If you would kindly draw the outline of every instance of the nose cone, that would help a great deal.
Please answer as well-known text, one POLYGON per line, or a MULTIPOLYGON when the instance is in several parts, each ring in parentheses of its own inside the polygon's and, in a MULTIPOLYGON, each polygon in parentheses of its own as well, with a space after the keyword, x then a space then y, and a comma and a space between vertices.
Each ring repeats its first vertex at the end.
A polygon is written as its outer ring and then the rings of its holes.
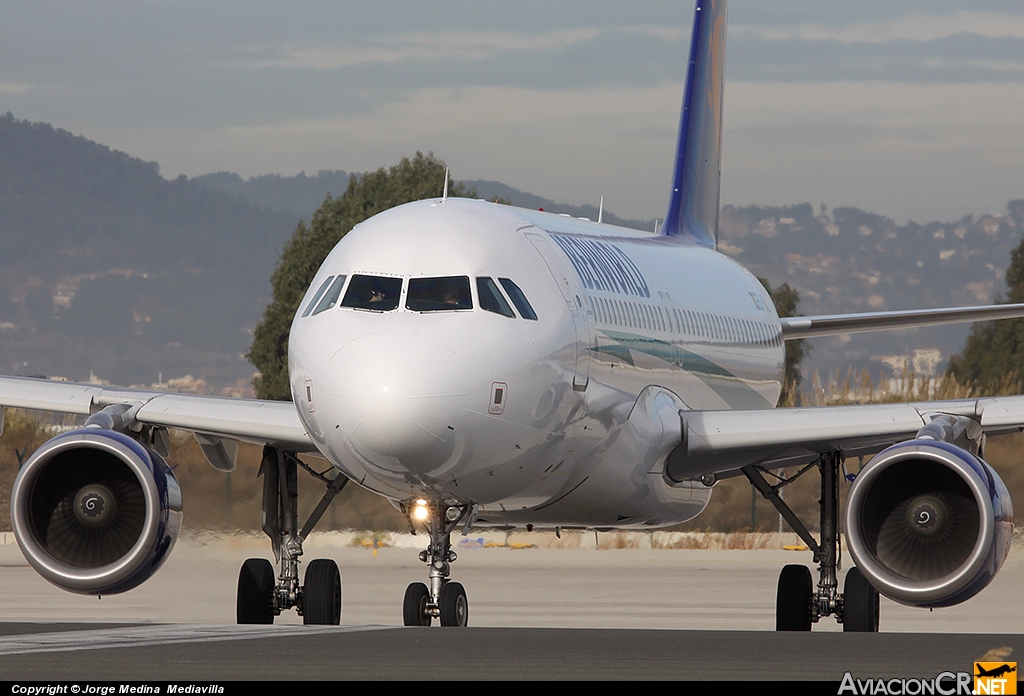
POLYGON ((418 334, 390 332, 363 336, 344 346, 332 359, 329 370, 332 411, 347 446, 366 463, 396 473, 427 474, 443 466, 452 455, 466 403, 465 381, 460 358, 440 342, 418 334))

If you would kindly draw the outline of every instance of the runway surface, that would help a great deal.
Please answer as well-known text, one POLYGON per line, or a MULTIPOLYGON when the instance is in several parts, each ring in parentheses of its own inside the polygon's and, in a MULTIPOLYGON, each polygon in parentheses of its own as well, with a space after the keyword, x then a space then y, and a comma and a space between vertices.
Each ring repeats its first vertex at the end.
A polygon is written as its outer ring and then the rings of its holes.
POLYGON ((933 677, 941 671, 971 671, 973 661, 987 655, 1010 660, 1024 656, 1024 549, 1016 546, 1002 572, 985 592, 961 606, 932 612, 911 609, 883 600, 881 635, 844 635, 834 621, 824 618, 811 635, 773 633, 775 584, 782 564, 811 561, 807 552, 538 549, 461 549, 452 576, 468 588, 471 629, 399 628, 404 586, 425 579, 425 569, 411 548, 367 549, 307 544, 306 560, 325 556, 337 560, 343 575, 344 610, 341 627, 304 627, 292 611, 270 627, 233 626, 235 585, 239 566, 246 557, 265 554, 264 541, 232 537, 207 543, 179 543, 165 568, 143 586, 127 594, 100 598, 69 595, 39 579, 13 546, 0 546, 0 609, 0 679, 421 679, 425 678, 818 679, 838 681, 847 670, 857 677, 933 677))

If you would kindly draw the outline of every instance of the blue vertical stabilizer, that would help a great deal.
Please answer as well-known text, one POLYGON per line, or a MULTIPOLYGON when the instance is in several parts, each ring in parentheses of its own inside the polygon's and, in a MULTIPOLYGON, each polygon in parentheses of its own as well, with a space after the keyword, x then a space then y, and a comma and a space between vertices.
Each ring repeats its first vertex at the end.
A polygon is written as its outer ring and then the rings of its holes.
POLYGON ((661 229, 662 234, 686 239, 700 245, 714 248, 717 244, 720 182, 723 96, 727 0, 698 0, 696 10, 678 138, 671 196, 664 224, 661 229))

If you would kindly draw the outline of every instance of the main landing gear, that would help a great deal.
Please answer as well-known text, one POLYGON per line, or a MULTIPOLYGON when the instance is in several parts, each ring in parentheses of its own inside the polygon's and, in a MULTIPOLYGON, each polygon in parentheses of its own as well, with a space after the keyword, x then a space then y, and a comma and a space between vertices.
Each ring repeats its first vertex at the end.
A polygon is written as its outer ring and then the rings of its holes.
POLYGON ((299 583, 299 557, 303 554, 302 543, 322 516, 333 499, 349 480, 340 474, 333 480, 312 470, 292 453, 265 446, 259 474, 264 477, 262 527, 271 539, 275 556, 280 568, 276 577, 271 562, 260 557, 246 560, 240 570, 237 595, 237 623, 242 624, 272 624, 275 616, 288 609, 295 608, 306 624, 336 625, 340 623, 342 603, 341 576, 335 560, 317 559, 310 562, 306 568, 304 585, 299 583), (299 465, 326 484, 327 491, 300 531, 297 524, 298 495, 297 486, 297 469, 299 465))
POLYGON ((783 568, 778 581, 776 609, 776 631, 811 631, 811 624, 826 616, 834 616, 846 632, 877 632, 879 627, 879 594, 856 567, 850 569, 845 578, 843 594, 838 592, 837 572, 840 568, 839 523, 839 474, 843 459, 840 451, 823 454, 816 462, 806 466, 795 475, 774 485, 769 484, 762 475, 763 469, 753 465, 743 467, 743 472, 754 487, 771 502, 810 549, 818 566, 819 581, 815 592, 810 569, 803 565, 788 565, 783 568), (818 468, 821 477, 820 518, 820 542, 815 540, 803 523, 779 495, 777 491, 812 468, 818 468))
POLYGON ((439 618, 441 626, 466 626, 468 622, 468 602, 465 590, 460 583, 450 581, 451 565, 457 558, 457 554, 451 549, 451 533, 466 516, 469 510, 468 506, 456 504, 450 505, 440 501, 417 500, 413 506, 404 509, 414 530, 418 526, 430 536, 427 548, 419 554, 419 559, 429 566, 429 585, 422 583, 411 583, 406 590, 403 606, 404 625, 409 626, 430 626, 434 618, 439 618))

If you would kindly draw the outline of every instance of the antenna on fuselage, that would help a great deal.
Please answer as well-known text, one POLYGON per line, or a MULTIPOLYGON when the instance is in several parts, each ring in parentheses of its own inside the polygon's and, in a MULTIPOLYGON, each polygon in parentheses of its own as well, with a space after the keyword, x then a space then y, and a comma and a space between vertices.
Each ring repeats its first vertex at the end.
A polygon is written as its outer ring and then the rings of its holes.
POLYGON ((597 221, 599 224, 602 223, 603 215, 603 205, 604 197, 602 196, 600 200, 599 212, 597 221))
POLYGON ((446 167, 445 174, 442 202, 446 201, 448 195, 449 173, 449 168, 446 167))

